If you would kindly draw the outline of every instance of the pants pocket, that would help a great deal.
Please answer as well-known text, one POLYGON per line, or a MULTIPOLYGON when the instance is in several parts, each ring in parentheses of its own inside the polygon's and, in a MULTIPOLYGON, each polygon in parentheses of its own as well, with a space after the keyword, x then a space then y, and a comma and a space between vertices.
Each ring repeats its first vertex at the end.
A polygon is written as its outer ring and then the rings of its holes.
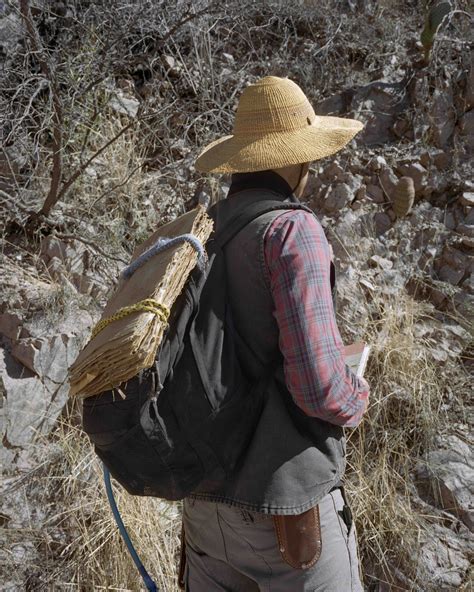
POLYGON ((336 512, 342 537, 346 544, 349 559, 351 575, 351 584, 350 588, 351 592, 363 592, 362 580, 356 535, 355 523, 352 514, 344 489, 340 487, 340 490, 330 493, 333 498, 334 509, 336 512))
POLYGON ((354 526, 353 518, 352 517, 352 513, 349 506, 344 505, 342 509, 338 513, 339 517, 342 521, 347 532, 347 539, 349 539, 353 530, 354 526))
POLYGON ((345 528, 347 535, 347 541, 351 535, 354 528, 354 522, 352 512, 350 507, 348 503, 347 497, 345 491, 341 486, 340 491, 343 503, 342 507, 338 511, 338 516, 342 524, 342 528, 345 528))
POLYGON ((315 565, 321 554, 321 532, 319 506, 316 506, 301 514, 292 516, 279 516, 275 515, 272 517, 280 551, 282 557, 285 562, 292 567, 298 569, 308 569, 315 565))

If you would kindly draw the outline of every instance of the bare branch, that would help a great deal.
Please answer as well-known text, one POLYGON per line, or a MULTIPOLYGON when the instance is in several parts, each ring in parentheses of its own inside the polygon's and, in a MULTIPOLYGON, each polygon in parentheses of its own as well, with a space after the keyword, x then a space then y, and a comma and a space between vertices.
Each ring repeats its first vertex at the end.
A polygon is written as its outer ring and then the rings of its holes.
POLYGON ((63 110, 57 83, 45 51, 42 45, 37 29, 34 24, 28 0, 20 0, 20 11, 27 30, 28 36, 40 66, 42 72, 49 84, 52 96, 53 110, 53 128, 52 141, 53 163, 49 192, 41 209, 41 214, 48 215, 51 209, 57 202, 59 198, 58 192, 62 176, 62 154, 63 132, 63 110))
MULTIPOLYGON (((56 202, 63 197, 64 197, 72 185, 77 179, 94 160, 111 145, 123 135, 127 130, 136 125, 136 121, 132 120, 131 122, 122 128, 119 132, 97 151, 86 161, 80 166, 76 170, 66 182, 63 185, 57 195, 56 202)), ((47 211, 45 211, 46 201, 41 211, 42 215, 47 215, 51 208, 47 211)))
POLYGON ((64 234, 55 232, 53 235, 62 240, 76 240, 91 247, 104 257, 111 260, 127 265, 128 261, 116 256, 111 255, 103 250, 102 248, 93 241, 74 234, 64 234))

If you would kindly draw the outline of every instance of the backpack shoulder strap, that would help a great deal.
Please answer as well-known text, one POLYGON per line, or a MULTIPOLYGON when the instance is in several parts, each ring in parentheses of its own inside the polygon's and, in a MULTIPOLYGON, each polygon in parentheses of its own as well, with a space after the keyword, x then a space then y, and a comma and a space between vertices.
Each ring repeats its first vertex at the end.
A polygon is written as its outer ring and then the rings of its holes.
POLYGON ((273 211, 284 210, 305 210, 314 215, 314 213, 307 207, 299 203, 287 202, 276 200, 264 200, 253 202, 241 212, 234 217, 225 225, 223 229, 217 232, 214 238, 215 245, 221 248, 225 246, 228 242, 246 226, 251 222, 262 215, 273 211))

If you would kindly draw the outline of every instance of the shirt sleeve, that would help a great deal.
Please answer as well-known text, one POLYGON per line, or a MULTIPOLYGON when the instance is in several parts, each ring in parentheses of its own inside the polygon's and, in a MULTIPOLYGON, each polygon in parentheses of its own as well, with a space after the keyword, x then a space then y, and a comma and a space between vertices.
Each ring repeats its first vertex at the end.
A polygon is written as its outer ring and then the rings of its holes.
POLYGON ((331 293, 330 278, 331 257, 328 243, 320 223, 308 211, 290 211, 278 216, 267 230, 264 241, 265 260, 274 304, 274 313, 279 329, 279 346, 283 355, 286 384, 295 402, 306 414, 340 426, 353 427, 358 425, 366 408, 369 391, 345 364, 342 341, 336 322, 331 293))

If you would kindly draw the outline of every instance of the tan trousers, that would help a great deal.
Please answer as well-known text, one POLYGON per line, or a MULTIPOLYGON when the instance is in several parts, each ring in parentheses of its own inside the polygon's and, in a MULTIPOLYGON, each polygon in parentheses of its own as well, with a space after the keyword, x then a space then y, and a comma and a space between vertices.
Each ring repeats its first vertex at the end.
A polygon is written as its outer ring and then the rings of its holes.
POLYGON ((348 528, 347 510, 343 511, 345 505, 340 489, 336 489, 325 496, 319 504, 320 553, 314 565, 305 569, 296 568, 283 559, 281 539, 279 544, 272 516, 246 511, 221 504, 185 499, 183 514, 183 522, 186 535, 186 566, 184 574, 185 587, 188 592, 342 592, 362 592, 355 530, 353 525, 348 528))

